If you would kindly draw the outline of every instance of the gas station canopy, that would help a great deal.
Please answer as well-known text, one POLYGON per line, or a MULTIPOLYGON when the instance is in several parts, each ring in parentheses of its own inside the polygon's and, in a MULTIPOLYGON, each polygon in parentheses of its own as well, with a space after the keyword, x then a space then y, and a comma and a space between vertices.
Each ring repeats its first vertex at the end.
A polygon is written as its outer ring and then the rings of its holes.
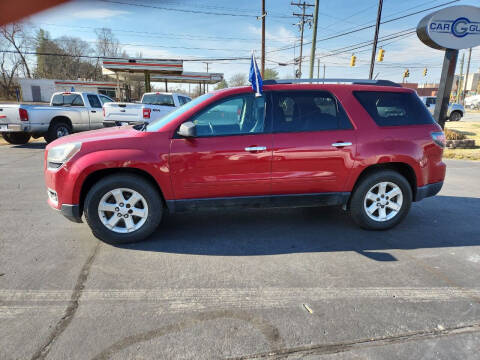
POLYGON ((151 75, 151 82, 164 82, 166 81, 170 83, 179 83, 202 84, 214 84, 220 82, 223 78, 223 74, 219 73, 183 72, 182 74, 176 75, 151 75))
POLYGON ((116 72, 128 72, 132 73, 139 72, 159 73, 180 74, 183 72, 183 60, 171 60, 149 59, 102 59, 102 67, 105 69, 116 72))

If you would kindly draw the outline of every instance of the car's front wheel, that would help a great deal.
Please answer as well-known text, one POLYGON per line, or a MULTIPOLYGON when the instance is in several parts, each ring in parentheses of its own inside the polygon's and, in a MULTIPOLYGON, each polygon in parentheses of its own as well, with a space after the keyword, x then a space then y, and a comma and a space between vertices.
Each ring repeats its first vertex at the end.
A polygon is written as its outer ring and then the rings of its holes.
POLYGON ((98 238, 109 243, 125 243, 141 241, 150 236, 158 226, 161 220, 163 212, 163 204, 158 190, 149 182, 139 176, 127 174, 108 176, 94 185, 88 193, 85 202, 85 217, 94 235, 98 238))
POLYGON ((388 229, 400 223, 407 214, 410 208, 412 200, 412 190, 408 181, 401 175, 395 171, 387 170, 381 170, 373 173, 364 178, 357 186, 352 196, 350 203, 350 212, 352 217, 357 224, 363 228, 373 230, 381 230, 388 229))
POLYGON ((462 116, 461 112, 457 111, 453 111, 450 116, 450 121, 459 121, 461 120, 462 116))

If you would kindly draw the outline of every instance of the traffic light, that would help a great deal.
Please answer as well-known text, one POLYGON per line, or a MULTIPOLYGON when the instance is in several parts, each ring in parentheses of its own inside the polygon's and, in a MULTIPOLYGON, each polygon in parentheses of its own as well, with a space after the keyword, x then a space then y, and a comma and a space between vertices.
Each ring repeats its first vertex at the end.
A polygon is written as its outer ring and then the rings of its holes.
POLYGON ((353 67, 355 66, 356 60, 356 56, 354 55, 351 56, 350 66, 353 67))
POLYGON ((403 74, 403 78, 405 78, 409 77, 410 73, 409 74, 409 69, 406 69, 403 74))
POLYGON ((377 60, 378 62, 382 62, 384 58, 384 56, 385 50, 383 49, 379 49, 377 60))
POLYGON ((427 74, 427 68, 424 68, 423 73, 424 78, 427 74))

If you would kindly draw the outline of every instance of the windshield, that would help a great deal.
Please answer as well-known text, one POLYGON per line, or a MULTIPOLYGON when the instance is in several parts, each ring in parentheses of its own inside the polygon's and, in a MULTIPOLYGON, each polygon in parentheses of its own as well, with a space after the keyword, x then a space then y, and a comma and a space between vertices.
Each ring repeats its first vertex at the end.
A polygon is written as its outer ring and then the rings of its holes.
POLYGON ((174 103, 173 97, 172 95, 164 94, 145 94, 142 99, 142 103, 145 104, 156 105, 171 106, 175 106, 174 103))
POLYGON ((198 97, 191 101, 185 104, 173 111, 163 117, 156 120, 150 123, 147 127, 147 131, 157 131, 165 125, 176 118, 192 108, 198 104, 209 98, 214 95, 210 93, 198 97))

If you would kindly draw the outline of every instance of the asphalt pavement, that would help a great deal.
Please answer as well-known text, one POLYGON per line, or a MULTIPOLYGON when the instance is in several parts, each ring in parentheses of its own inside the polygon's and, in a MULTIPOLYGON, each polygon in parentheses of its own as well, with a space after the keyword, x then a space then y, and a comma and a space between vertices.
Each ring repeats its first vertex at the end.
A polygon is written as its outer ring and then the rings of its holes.
POLYGON ((448 161, 446 184, 439 195, 414 204, 408 217, 397 228, 384 232, 372 232, 359 229, 341 209, 331 208, 206 212, 167 216, 150 241, 117 247, 102 243, 92 236, 86 224, 73 224, 48 207, 43 179, 43 143, 32 143, 25 146, 0 145, 0 359, 215 359, 219 358, 396 359, 480 359, 480 162, 448 161))

